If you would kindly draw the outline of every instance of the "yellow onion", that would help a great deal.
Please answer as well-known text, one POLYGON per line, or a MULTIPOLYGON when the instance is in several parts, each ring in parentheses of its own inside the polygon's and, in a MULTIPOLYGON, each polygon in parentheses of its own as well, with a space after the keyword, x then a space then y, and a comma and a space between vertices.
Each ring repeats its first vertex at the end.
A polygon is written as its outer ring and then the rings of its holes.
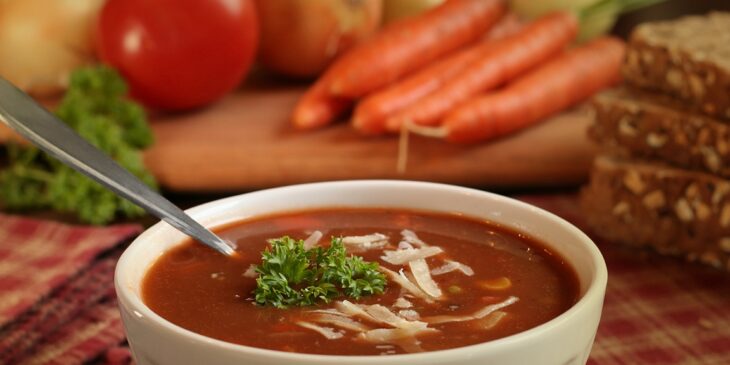
POLYGON ((26 91, 36 95, 46 95, 60 92, 66 88, 70 72, 77 67, 93 62, 93 32, 95 21, 103 0, 0 0, 0 75, 26 91))
POLYGON ((386 0, 384 3, 383 15, 384 23, 389 23, 396 20, 413 16, 438 5, 442 3, 445 0, 386 0))
POLYGON ((260 61, 266 68, 288 76, 303 77, 314 77, 321 73, 338 55, 367 38, 377 30, 381 22, 382 0, 257 0, 257 8, 260 22, 261 38, 259 53, 260 61))

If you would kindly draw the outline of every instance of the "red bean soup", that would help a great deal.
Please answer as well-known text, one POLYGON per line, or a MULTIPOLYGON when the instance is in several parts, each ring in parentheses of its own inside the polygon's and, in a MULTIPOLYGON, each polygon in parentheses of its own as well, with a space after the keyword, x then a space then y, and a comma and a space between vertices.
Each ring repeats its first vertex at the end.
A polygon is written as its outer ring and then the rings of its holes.
POLYGON ((238 257, 225 257, 202 245, 187 242, 168 251, 153 264, 143 282, 142 299, 153 311, 174 324, 205 336, 237 344, 289 352, 338 355, 386 355, 440 350, 482 343, 524 331, 553 319, 577 302, 579 294, 577 275, 565 260, 535 239, 488 222, 457 215, 395 209, 353 209, 330 208, 273 215, 240 222, 218 231, 223 237, 237 244, 238 257), (345 249, 348 257, 357 256, 372 262, 385 284, 381 292, 356 298, 340 295, 308 305, 295 304, 282 308, 257 302, 256 289, 263 252, 273 244, 268 240, 289 235, 305 247, 327 249, 335 237, 345 249))

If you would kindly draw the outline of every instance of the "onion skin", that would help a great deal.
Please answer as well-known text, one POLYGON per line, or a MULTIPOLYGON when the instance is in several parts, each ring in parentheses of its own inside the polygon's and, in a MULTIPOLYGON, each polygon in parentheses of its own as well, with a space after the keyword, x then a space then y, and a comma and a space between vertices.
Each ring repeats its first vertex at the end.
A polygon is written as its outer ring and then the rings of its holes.
POLYGON ((94 62, 93 32, 95 21, 104 0, 10 0, 0 2, 0 68, 0 74, 21 89, 36 96, 50 96, 61 92, 67 88, 70 72, 77 68, 94 62))
POLYGON ((313 78, 320 74, 336 57, 376 32, 380 25, 382 13, 382 0, 257 0, 257 6, 260 23, 261 39, 259 54, 261 65, 270 70, 288 76, 303 78, 313 78))
POLYGON ((384 24, 388 24, 394 21, 417 15, 433 7, 440 5, 445 0, 387 0, 384 2, 383 17, 384 24))

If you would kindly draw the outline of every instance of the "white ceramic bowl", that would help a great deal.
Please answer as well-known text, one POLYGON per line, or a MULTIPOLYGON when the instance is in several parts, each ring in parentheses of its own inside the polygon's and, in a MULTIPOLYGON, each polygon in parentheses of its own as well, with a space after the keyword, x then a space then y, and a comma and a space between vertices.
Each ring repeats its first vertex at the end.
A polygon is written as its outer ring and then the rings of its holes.
POLYGON ((296 365, 362 365, 375 363, 384 365, 433 364, 475 365, 482 364, 521 365, 530 364, 553 365, 585 364, 598 327, 607 280, 607 270, 600 252, 588 237, 563 219, 533 206, 505 197, 477 190, 440 184, 399 181, 350 181, 307 184, 259 191, 223 199, 190 209, 188 213, 210 228, 268 213, 321 207, 387 207, 461 213, 507 226, 538 238, 565 258, 576 270, 580 284, 580 300, 570 309, 551 321, 526 331, 486 343, 447 350, 393 356, 334 356, 289 353, 237 345, 206 337, 181 328, 157 315, 144 304, 140 295, 140 284, 148 268, 167 250, 183 241, 185 237, 166 223, 158 223, 140 235, 123 254, 116 268, 115 284, 123 321, 131 348, 138 364, 175 365, 230 365, 234 364, 259 365, 289 364, 296 365))

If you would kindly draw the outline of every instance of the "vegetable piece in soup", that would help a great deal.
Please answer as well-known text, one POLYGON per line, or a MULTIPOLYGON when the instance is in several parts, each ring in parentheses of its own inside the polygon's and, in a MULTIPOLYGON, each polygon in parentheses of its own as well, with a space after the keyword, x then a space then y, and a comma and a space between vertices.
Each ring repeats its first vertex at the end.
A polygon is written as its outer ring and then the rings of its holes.
POLYGON ((547 322, 570 308, 578 300, 578 281, 573 269, 559 256, 534 239, 487 222, 454 215, 392 209, 346 209, 334 208, 272 215, 237 223, 219 231, 222 236, 237 243, 238 258, 225 257, 204 246, 188 242, 166 252, 149 270, 143 283, 143 301, 154 311, 174 324, 206 336, 237 344, 282 351, 317 354, 346 355, 386 355, 440 350, 476 344, 511 335, 547 322))

